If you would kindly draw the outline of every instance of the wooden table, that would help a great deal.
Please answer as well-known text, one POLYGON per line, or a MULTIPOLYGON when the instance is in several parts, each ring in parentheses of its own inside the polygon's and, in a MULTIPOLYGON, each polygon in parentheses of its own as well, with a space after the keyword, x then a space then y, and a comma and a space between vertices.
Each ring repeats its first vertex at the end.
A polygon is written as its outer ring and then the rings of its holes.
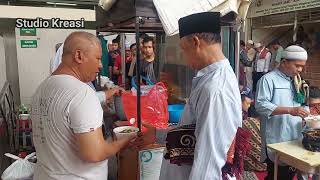
MULTIPOLYGON (((274 180, 277 180, 278 169, 278 165, 279 161, 280 161, 288 165, 296 168, 303 172, 310 174, 320 174, 320 152, 312 152, 305 149, 302 145, 300 141, 288 141, 290 142, 285 142, 272 144, 268 144, 267 147, 275 151, 274 174, 274 180)), ((320 180, 320 176, 319 175, 319 180, 320 180)))

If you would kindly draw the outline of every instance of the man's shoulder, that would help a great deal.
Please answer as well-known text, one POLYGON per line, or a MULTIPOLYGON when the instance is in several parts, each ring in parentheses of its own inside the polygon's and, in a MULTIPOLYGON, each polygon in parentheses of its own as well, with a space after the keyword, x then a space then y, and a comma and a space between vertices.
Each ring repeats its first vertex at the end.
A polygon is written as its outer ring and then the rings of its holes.
MULTIPOLYGON (((227 74, 225 74, 222 72, 218 72, 219 76, 215 77, 212 77, 206 81, 204 86, 203 89, 204 92, 207 92, 208 95, 216 94, 217 93, 221 93, 225 94, 226 89, 230 88, 231 89, 236 88, 234 89, 238 89, 238 82, 236 77, 233 73, 232 70, 227 69, 225 73, 227 74), (229 71, 231 72, 228 72, 229 71)), ((219 69, 222 71, 223 71, 223 69, 219 69)), ((240 95, 240 92, 239 93, 240 95)))
POLYGON ((60 93, 67 92, 78 93, 78 92, 91 89, 88 85, 79 80, 74 77, 66 75, 55 75, 46 79, 40 86, 41 88, 45 88, 49 90, 54 90, 62 92, 60 93))
POLYGON ((270 72, 261 77, 262 78, 258 81, 265 82, 269 83, 267 84, 272 84, 272 82, 277 82, 281 79, 277 71, 275 70, 274 70, 270 72))

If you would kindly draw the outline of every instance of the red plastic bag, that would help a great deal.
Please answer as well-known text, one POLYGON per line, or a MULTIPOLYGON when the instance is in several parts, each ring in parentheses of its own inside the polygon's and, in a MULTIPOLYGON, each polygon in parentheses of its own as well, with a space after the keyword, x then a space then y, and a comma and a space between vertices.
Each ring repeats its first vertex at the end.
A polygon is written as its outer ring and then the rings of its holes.
MULTIPOLYGON (((167 128, 168 120, 169 116, 168 111, 168 105, 167 98, 168 100, 167 90, 165 86, 162 82, 158 82, 160 83, 155 84, 146 96, 141 96, 141 119, 149 123, 158 128, 167 128)), ((130 92, 126 92, 122 94, 123 109, 128 120, 129 119, 133 118, 137 119, 137 96, 134 95, 130 92)), ((137 123, 134 125, 137 126, 137 123)))

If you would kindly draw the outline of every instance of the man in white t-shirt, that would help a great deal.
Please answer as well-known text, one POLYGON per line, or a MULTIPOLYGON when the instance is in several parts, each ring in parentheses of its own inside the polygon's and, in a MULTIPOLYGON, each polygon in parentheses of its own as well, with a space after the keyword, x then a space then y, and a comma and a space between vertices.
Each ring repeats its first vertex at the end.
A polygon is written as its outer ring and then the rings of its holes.
POLYGON ((114 155, 121 149, 125 147, 135 136, 125 138, 111 142, 106 142, 103 137, 101 126, 103 121, 103 111, 94 90, 85 84, 95 79, 96 74, 101 66, 101 57, 102 51, 98 40, 94 35, 84 32, 74 32, 69 35, 65 41, 63 50, 62 63, 54 73, 44 81, 41 84, 34 95, 32 101, 32 109, 31 113, 33 133, 33 138, 38 160, 36 166, 33 180, 78 180, 82 179, 95 180, 106 180, 108 176, 108 158, 114 155))

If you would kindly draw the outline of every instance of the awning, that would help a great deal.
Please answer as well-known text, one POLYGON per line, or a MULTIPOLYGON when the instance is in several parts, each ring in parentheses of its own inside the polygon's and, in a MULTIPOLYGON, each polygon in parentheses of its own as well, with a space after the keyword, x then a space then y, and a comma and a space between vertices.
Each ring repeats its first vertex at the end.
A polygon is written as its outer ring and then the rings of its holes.
POLYGON ((135 25, 136 17, 141 17, 141 22, 140 31, 145 32, 155 32, 164 31, 170 36, 178 33, 178 19, 191 14, 210 11, 219 11, 222 15, 222 26, 229 26, 234 24, 238 13, 241 18, 245 17, 248 8, 250 4, 250 0, 186 0, 182 1, 162 0, 117 0, 111 8, 107 12, 100 7, 97 7, 96 12, 97 31, 100 32, 106 31, 119 32, 135 32, 135 25))

